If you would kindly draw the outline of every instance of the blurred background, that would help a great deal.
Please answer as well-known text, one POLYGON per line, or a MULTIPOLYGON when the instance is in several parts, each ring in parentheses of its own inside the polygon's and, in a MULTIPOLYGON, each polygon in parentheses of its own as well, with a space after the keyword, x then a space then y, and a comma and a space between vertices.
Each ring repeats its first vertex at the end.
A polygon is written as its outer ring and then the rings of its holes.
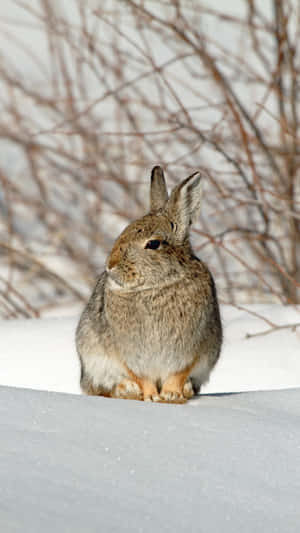
POLYGON ((192 0, 59 0, 1 0, 0 12, 0 313, 3 318, 34 317, 67 314, 82 307, 116 237, 128 222, 144 213, 148 206, 150 170, 156 163, 164 166, 169 187, 199 168, 204 176, 204 196, 201 216, 191 235, 196 254, 207 262, 215 277, 221 302, 240 305, 257 302, 291 304, 300 304, 300 147, 299 124, 300 102, 300 8, 298 0, 232 0, 227 2, 192 0))

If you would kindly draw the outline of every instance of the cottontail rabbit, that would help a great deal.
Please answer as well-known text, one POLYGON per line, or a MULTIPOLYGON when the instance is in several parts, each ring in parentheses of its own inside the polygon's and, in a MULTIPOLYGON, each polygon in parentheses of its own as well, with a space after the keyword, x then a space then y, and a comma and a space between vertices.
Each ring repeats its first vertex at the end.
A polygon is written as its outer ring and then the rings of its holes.
POLYGON ((106 263, 106 270, 100 275, 90 299, 81 317, 76 334, 76 344, 81 363, 81 387, 86 394, 132 399, 173 402, 184 402, 200 390, 200 386, 206 382, 219 356, 222 340, 222 330, 214 281, 206 265, 194 255, 189 240, 189 228, 199 209, 201 193, 200 174, 195 173, 176 186, 169 197, 162 169, 158 166, 153 168, 151 176, 151 208, 149 214, 128 225, 116 241, 106 263))

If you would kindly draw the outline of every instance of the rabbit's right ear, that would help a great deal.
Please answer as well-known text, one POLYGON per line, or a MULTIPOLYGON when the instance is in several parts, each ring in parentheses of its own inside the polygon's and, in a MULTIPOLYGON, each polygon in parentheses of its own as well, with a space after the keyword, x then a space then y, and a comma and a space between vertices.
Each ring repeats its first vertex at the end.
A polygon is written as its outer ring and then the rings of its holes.
POLYGON ((202 191, 201 174, 197 171, 187 178, 173 189, 165 209, 169 219, 175 224, 176 229, 175 234, 179 242, 183 242, 188 234, 190 225, 197 217, 200 207, 202 191))
POLYGON ((156 166, 152 169, 151 176, 150 199, 150 212, 156 212, 163 209, 168 199, 168 194, 165 180, 163 171, 160 166, 156 166))

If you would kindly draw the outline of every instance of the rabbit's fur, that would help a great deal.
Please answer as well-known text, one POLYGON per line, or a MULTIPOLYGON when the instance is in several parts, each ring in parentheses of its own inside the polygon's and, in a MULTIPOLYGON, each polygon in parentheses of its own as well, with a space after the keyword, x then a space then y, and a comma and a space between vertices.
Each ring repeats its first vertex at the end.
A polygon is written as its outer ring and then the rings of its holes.
POLYGON ((88 394, 159 401, 181 402, 194 395, 207 380, 219 356, 222 342, 222 330, 214 281, 206 265, 194 255, 189 240, 189 227, 199 210, 201 194, 200 175, 197 173, 187 178, 174 189, 169 198, 162 169, 155 166, 151 173, 150 213, 127 226, 115 243, 106 263, 106 269, 100 276, 90 299, 81 317, 76 334, 76 344, 81 363, 81 388, 88 394))

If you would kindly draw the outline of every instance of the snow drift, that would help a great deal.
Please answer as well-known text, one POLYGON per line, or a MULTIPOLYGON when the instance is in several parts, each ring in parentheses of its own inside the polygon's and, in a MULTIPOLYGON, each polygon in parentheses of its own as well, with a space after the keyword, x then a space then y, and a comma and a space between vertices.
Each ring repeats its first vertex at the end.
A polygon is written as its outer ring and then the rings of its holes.
POLYGON ((185 405, 168 405, 61 394, 0 387, 1 452, 0 457, 0 530, 6 533, 99 532, 167 532, 198 531, 210 533, 297 532, 300 521, 299 493, 300 489, 299 443, 300 439, 300 390, 204 396, 185 405))

